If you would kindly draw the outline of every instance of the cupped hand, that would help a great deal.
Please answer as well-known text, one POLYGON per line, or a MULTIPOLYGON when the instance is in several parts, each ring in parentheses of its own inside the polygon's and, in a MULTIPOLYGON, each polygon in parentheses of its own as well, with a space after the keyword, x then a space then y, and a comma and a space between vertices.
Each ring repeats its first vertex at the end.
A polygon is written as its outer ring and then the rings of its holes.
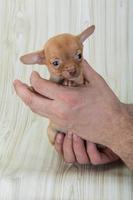
POLYGON ((101 165, 111 163, 120 160, 120 159, 113 151, 106 147, 100 148, 95 144, 91 142, 83 140, 79 136, 71 134, 72 133, 67 134, 59 133, 56 135, 55 144, 55 148, 58 153, 63 157, 65 162, 70 163, 86 164, 101 165))

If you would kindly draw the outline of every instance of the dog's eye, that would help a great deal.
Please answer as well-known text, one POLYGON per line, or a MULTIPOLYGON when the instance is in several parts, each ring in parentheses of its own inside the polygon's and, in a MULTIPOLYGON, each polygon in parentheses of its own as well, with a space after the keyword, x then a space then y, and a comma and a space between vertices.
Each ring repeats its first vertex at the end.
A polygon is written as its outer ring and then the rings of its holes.
POLYGON ((82 54, 80 50, 76 53, 75 58, 75 59, 81 61, 82 57, 82 54))
POLYGON ((78 59, 81 59, 82 58, 82 54, 80 52, 78 55, 78 59))
POLYGON ((59 61, 55 61, 52 63, 54 66, 58 66, 59 65, 59 61))
POLYGON ((56 68, 58 68, 60 66, 61 62, 59 59, 55 59, 51 61, 51 64, 56 68))

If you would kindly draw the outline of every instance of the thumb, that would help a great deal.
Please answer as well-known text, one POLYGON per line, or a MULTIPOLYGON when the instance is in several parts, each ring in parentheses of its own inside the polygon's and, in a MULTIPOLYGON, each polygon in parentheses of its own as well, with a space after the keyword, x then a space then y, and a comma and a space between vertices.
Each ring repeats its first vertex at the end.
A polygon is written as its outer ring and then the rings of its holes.
POLYGON ((83 60, 82 65, 83 63, 83 74, 85 79, 89 82, 93 82, 95 80, 100 80, 101 78, 99 74, 90 66, 86 60, 83 60))

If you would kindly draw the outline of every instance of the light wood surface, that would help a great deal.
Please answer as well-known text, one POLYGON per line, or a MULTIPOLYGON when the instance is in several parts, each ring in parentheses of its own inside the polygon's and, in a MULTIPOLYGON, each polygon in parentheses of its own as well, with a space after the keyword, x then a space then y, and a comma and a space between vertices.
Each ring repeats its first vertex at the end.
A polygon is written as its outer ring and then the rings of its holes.
POLYGON ((97 200, 133 200, 133 173, 121 164, 114 164, 109 166, 99 167, 72 165, 66 164, 56 153, 49 143, 46 134, 46 130, 48 121, 32 113, 20 100, 16 95, 12 84, 13 80, 17 78, 29 84, 29 78, 32 70, 38 71, 43 77, 48 78, 48 73, 46 69, 40 66, 34 66, 27 67, 20 63, 19 56, 28 51, 40 49, 47 39, 52 36, 59 33, 66 32, 77 34, 89 24, 95 24, 96 28, 95 33, 85 45, 85 49, 84 53, 85 57, 95 69, 98 72, 102 75, 114 91, 123 102, 133 103, 133 36, 133 25, 132 21, 133 17, 133 0, 29 0, 0 0, 0 200, 97 200))

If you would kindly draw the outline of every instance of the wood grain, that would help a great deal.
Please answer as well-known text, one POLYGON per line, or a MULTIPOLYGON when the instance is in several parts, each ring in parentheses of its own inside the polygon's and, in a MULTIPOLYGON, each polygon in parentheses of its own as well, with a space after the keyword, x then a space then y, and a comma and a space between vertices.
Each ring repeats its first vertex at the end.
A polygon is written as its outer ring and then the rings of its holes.
POLYGON ((32 70, 37 70, 44 78, 48 77, 47 69, 39 66, 26 67, 19 62, 19 56, 28 51, 40 49, 47 39, 55 34, 63 32, 78 33, 89 24, 96 24, 96 32, 85 45, 85 50, 84 54, 86 58, 95 69, 100 73, 123 102, 129 102, 133 103, 133 59, 132 55, 133 49, 133 25, 132 21, 133 17, 133 0, 83 0, 37 0, 4 0, 0 0, 0 63, 0 200, 70 200, 133 200, 133 174, 123 164, 113 164, 108 166, 94 167, 90 166, 68 165, 59 157, 48 142, 46 132, 48 121, 32 113, 20 100, 15 93, 12 83, 15 78, 20 79, 29 84, 29 78, 32 70))

